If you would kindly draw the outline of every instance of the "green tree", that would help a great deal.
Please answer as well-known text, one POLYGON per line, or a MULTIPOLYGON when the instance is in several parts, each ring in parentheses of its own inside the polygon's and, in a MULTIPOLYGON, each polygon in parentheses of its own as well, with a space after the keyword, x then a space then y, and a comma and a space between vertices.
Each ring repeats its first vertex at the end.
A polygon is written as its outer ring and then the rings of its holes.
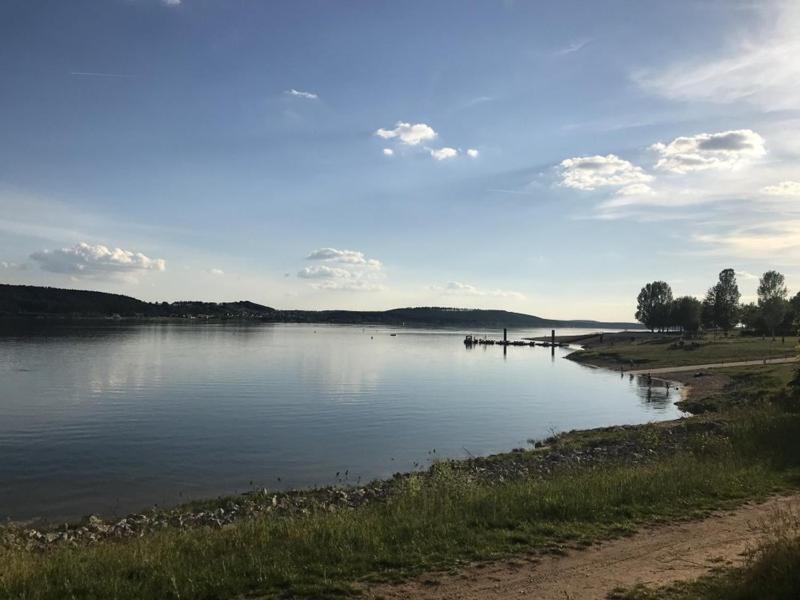
POLYGON ((746 329, 756 332, 763 332, 765 329, 761 308, 755 303, 750 303, 742 305, 740 309, 740 320, 746 329))
POLYGON ((766 327, 774 340, 775 336, 775 328, 783 321, 787 308, 787 303, 788 291, 785 285, 785 279, 782 274, 773 270, 764 273, 761 277, 757 292, 758 296, 758 304, 766 327))
POLYGON ((666 282, 660 281, 655 281, 645 285, 641 290, 637 299, 637 309, 634 317, 652 331, 656 329, 662 330, 669 325, 670 313, 673 298, 671 288, 666 282))
POLYGON ((702 320, 703 303, 691 296, 684 296, 676 299, 672 302, 671 320, 674 325, 679 327, 686 333, 694 334, 699 330, 702 320))
POLYGON ((701 319, 702 327, 706 330, 711 330, 716 328, 715 309, 714 303, 715 296, 713 288, 708 290, 708 291, 702 303, 701 319))
POLYGON ((737 324, 739 317, 739 305, 740 295, 734 269, 728 268, 720 272, 718 281, 709 291, 706 297, 706 303, 712 307, 713 318, 715 325, 721 328, 726 334, 737 324))

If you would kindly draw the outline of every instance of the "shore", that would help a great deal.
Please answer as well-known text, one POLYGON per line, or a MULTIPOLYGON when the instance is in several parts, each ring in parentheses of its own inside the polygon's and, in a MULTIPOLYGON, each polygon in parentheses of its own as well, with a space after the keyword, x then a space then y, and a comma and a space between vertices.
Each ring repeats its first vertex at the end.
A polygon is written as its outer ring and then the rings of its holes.
POLYGON ((112 590, 117 598, 156 598, 172 587, 180 597, 234 597, 256 593, 260 597, 325 597, 357 593, 364 580, 403 579, 443 568, 505 557, 561 553, 632 533, 643 526, 683 519, 795 488, 800 462, 800 418, 769 400, 783 392, 792 365, 780 364, 717 372, 699 377, 689 371, 672 375, 684 382, 701 414, 673 421, 568 432, 529 442, 530 447, 491 456, 436 462, 425 472, 405 473, 366 485, 287 492, 258 491, 243 495, 192 503, 171 509, 152 509, 110 522, 93 515, 78 522, 51 527, 7 526, 0 528, 0 558, 8 568, 0 578, 0 598, 106 597, 112 590), (132 581, 126 573, 140 573, 132 581))

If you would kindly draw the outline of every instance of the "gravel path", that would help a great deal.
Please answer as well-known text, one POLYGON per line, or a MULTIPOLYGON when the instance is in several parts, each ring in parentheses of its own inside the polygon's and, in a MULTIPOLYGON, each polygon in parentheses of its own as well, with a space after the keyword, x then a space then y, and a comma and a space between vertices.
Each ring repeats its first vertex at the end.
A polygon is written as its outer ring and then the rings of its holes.
POLYGON ((631 587, 637 584, 660 585, 699 577, 717 566, 742 564, 744 551, 764 534, 763 524, 779 512, 800 509, 800 495, 774 497, 763 503, 745 505, 733 511, 717 513, 703 520, 649 528, 629 537, 606 542, 586 550, 576 550, 563 557, 527 558, 470 567, 454 575, 430 575, 402 584, 377 586, 366 590, 366 598, 392 600, 406 599, 425 600, 498 600, 512 598, 523 598, 541 600, 602 600, 616 587, 631 587))
POLYGON ((625 373, 635 375, 660 374, 669 373, 693 371, 708 369, 753 366, 790 363, 797 362, 800 358, 796 355, 795 357, 738 361, 715 363, 657 368, 630 370, 626 370, 625 373))

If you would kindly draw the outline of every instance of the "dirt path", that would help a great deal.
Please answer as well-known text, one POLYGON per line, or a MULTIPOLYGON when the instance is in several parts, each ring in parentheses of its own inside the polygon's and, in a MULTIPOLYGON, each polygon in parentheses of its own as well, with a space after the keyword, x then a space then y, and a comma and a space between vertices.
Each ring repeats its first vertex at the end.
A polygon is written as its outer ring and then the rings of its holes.
POLYGON ((655 368, 648 369, 628 370, 624 373, 634 375, 659 374, 702 370, 707 369, 766 365, 790 363, 800 361, 800 357, 794 356, 795 357, 768 359, 765 359, 704 364, 655 368))
POLYGON ((367 591, 367 598, 431 600, 496 600, 512 598, 524 598, 540 600, 586 600, 603 599, 617 586, 630 587, 638 583, 656 585, 696 578, 715 566, 741 563, 744 550, 762 535, 761 524, 780 510, 800 508, 800 495, 775 497, 762 504, 748 504, 734 511, 716 514, 704 520, 645 529, 631 537, 603 543, 590 549, 571 551, 567 556, 524 559, 471 567, 455 575, 430 575, 404 584, 373 587, 367 591))

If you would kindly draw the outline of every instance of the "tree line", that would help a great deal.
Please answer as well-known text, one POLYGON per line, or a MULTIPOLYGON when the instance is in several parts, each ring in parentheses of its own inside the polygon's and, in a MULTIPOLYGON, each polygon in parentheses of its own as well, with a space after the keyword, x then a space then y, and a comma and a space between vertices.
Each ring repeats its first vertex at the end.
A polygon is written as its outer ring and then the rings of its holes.
POLYGON ((741 325, 748 331, 773 336, 794 333, 800 329, 800 291, 790 298, 783 274, 773 270, 766 271, 760 278, 757 292, 758 300, 754 303, 742 304, 735 271, 729 268, 720 271, 717 282, 709 288, 703 300, 690 296, 674 298, 670 285, 663 281, 648 282, 641 290, 637 298, 636 319, 652 331, 663 331, 678 330, 691 335, 703 330, 721 330, 727 334, 734 328, 741 325))

